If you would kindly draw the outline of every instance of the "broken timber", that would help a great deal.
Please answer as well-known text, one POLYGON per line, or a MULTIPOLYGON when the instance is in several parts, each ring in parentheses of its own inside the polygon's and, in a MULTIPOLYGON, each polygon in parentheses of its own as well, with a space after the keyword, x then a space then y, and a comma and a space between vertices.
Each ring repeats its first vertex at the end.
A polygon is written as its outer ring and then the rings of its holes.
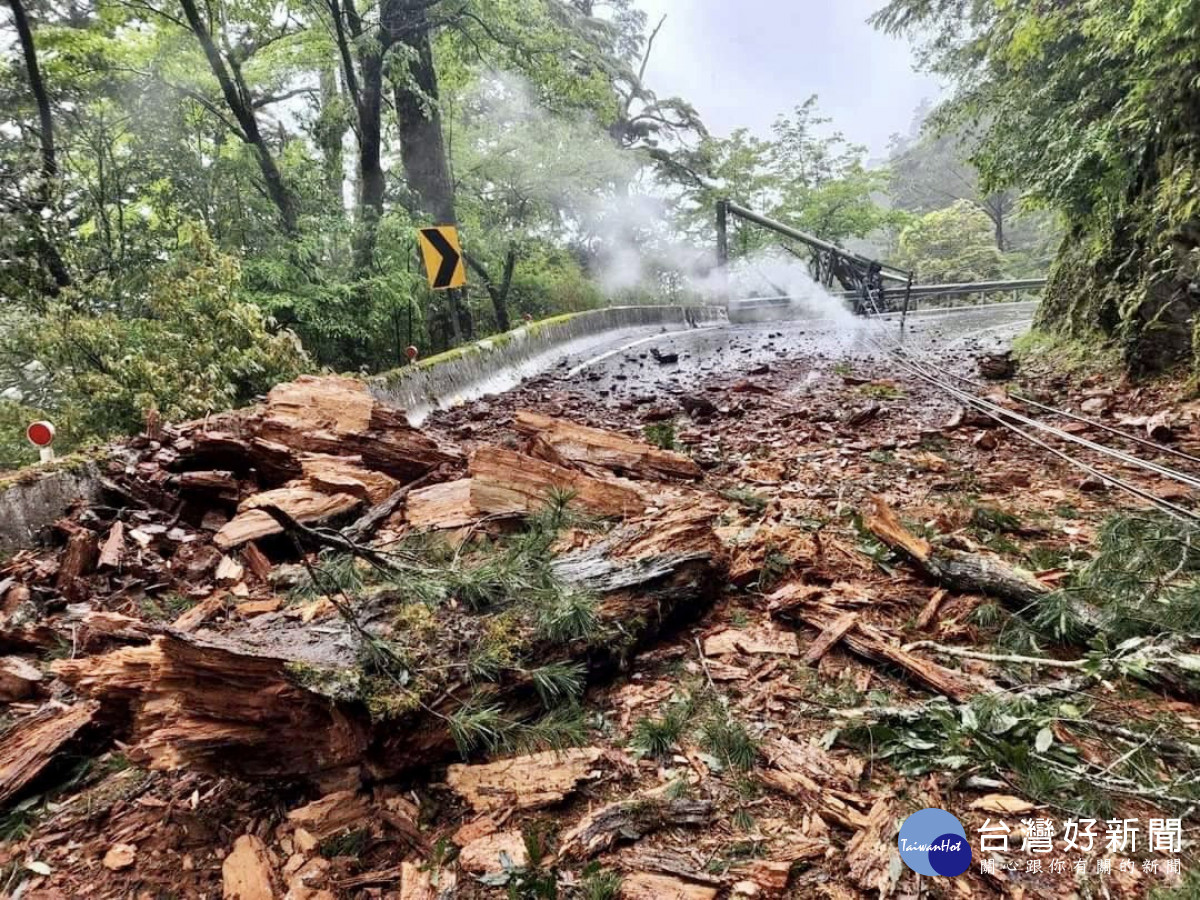
POLYGON ((534 455, 559 463, 578 464, 590 469, 605 469, 643 479, 676 478, 694 480, 702 477, 703 471, 690 457, 671 451, 663 450, 614 432, 584 426, 527 411, 518 411, 513 422, 515 429, 534 438, 534 455))
MULTIPOLYGON (((446 720, 471 699, 471 685, 462 682, 441 688, 398 717, 374 723, 355 687, 362 674, 358 657, 364 634, 340 620, 320 645, 285 611, 262 616, 222 637, 166 629, 144 646, 123 648, 104 655, 56 662, 52 669, 79 693, 102 702, 109 716, 126 721, 132 758, 164 771, 188 768, 254 777, 311 776, 363 767, 377 776, 440 761, 456 748, 446 720)), ((532 648, 525 669, 569 657, 596 679, 679 615, 696 615, 714 598, 722 556, 709 513, 688 510, 620 527, 594 546, 556 559, 553 564, 560 579, 598 595, 596 615, 603 628, 620 628, 621 641, 532 648)), ((538 706, 527 675, 514 674, 492 685, 489 700, 520 712, 538 706)), ((384 593, 355 610, 366 632, 390 620, 384 593)))

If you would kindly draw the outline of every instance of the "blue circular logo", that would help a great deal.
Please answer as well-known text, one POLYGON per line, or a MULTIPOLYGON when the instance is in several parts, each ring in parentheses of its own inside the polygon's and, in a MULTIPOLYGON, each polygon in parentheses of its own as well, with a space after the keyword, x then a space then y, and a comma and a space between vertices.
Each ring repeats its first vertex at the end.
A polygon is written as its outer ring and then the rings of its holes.
POLYGON ((931 808, 918 811, 907 818, 901 827, 898 838, 899 853, 903 861, 909 868, 922 875, 955 877, 964 873, 971 866, 972 852, 963 827, 956 817, 944 810, 931 808))

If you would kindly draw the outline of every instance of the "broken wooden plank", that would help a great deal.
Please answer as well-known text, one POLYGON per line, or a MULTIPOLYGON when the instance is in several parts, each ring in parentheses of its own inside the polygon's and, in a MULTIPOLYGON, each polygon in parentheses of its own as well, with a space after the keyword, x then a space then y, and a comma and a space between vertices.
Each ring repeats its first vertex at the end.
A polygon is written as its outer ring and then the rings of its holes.
POLYGON ((927 628, 931 625, 939 610, 946 595, 946 590, 938 588, 934 593, 917 618, 914 626, 919 630, 923 630, 927 628))
POLYGON ((490 515, 531 514, 544 508, 555 492, 570 493, 575 507, 593 515, 622 519, 643 512, 646 506, 645 499, 633 484, 610 477, 594 477, 548 462, 498 447, 482 447, 472 455, 469 464, 471 479, 471 504, 482 513, 490 515))
POLYGON ((538 809, 561 803, 589 773, 605 752, 602 747, 568 749, 561 751, 547 751, 482 765, 452 765, 448 770, 446 780, 450 787, 467 801, 476 813, 485 813, 508 809, 538 809))
POLYGON ((182 632, 191 632, 205 624, 213 617, 226 608, 228 595, 221 593, 216 593, 206 598, 182 613, 172 623, 173 628, 182 632))
POLYGON ((282 526, 260 507, 275 506, 287 513, 298 522, 309 525, 326 522, 352 513, 362 505, 363 499, 347 494, 327 494, 307 488, 285 487, 254 495, 239 505, 238 515, 223 526, 213 539, 216 546, 223 550, 229 550, 252 540, 282 533, 282 526))
POLYGON ((715 809, 714 803, 706 800, 670 799, 651 793, 638 795, 629 799, 609 804, 587 814, 563 836, 558 853, 558 859, 588 859, 611 848, 619 839, 638 840, 648 834, 663 828, 685 826, 700 827, 710 825, 715 809))
POLYGON ((512 424, 518 431, 536 437, 534 453, 549 457, 552 462, 572 463, 607 469, 622 474, 645 479, 674 478, 696 480, 703 477, 703 471, 696 462, 684 454, 661 449, 618 433, 589 427, 527 411, 517 411, 512 424), (545 450, 538 452, 539 444, 545 450))
POLYGON ((100 552, 97 564, 98 568, 116 569, 120 567, 124 548, 124 524, 118 520, 112 526, 100 552))
POLYGON ((101 706, 96 702, 83 702, 68 707, 48 706, 12 725, 0 738, 0 807, 17 796, 50 766, 62 749, 92 723, 101 706))
POLYGON ((820 662, 824 655, 846 635, 856 625, 859 615, 855 612, 848 612, 839 616, 830 623, 810 645, 803 655, 803 662, 807 665, 813 666, 820 662))

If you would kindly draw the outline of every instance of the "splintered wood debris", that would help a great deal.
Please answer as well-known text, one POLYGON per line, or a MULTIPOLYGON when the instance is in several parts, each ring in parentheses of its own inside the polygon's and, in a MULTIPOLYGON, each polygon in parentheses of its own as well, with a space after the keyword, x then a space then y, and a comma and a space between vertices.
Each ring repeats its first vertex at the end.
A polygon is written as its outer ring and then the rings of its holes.
MULTIPOLYGON (((979 639, 977 608, 995 598, 1015 616, 1069 578, 1071 554, 1095 537, 1098 499, 1024 460, 1002 439, 972 442, 989 423, 939 407, 914 420, 916 389, 900 392, 879 373, 818 376, 781 361, 756 375, 600 404, 535 378, 510 394, 437 414, 420 430, 352 378, 306 377, 274 389, 260 407, 157 430, 128 442, 105 468, 105 500, 74 509, 46 533, 44 549, 21 551, 0 567, 0 806, 26 822, 0 854, 28 897, 222 896, 244 900, 496 900, 554 886, 561 898, 808 898, 916 897, 920 885, 897 856, 897 831, 913 805, 949 808, 968 828, 1047 813, 1011 774, 971 768, 917 782, 860 731, 884 718, 918 730, 928 708, 970 726, 978 707, 1005 701, 1015 683, 997 660, 954 645, 979 639), (982 492, 995 507, 1037 506, 1036 524, 1012 539, 1054 544, 1043 571, 971 527, 969 508, 936 500, 982 492), (641 440, 641 424, 672 418, 673 451, 641 440)), ((1117 748, 1074 734, 1066 715, 1028 740, 1104 771, 1151 733, 1125 726, 1117 748)), ((1029 879, 969 872, 947 884, 954 896, 1041 896, 1029 879)), ((1119 707, 1133 719, 1200 721, 1190 700, 1146 698, 1119 707)), ((1156 414, 1136 426, 1186 443, 1191 419, 1156 414)), ((1109 880, 1111 896, 1143 896, 1160 881, 1140 876, 1109 880)), ((1070 678, 1071 702, 1109 719, 1113 699, 1078 700, 1091 686, 1070 678)), ((1065 883, 1044 896, 1070 897, 1065 883)))
POLYGON ((562 802, 578 783, 595 772, 594 766, 607 753, 603 748, 593 747, 544 752, 483 765, 454 765, 449 768, 446 779, 449 786, 462 796, 478 814, 508 809, 539 809, 562 802))

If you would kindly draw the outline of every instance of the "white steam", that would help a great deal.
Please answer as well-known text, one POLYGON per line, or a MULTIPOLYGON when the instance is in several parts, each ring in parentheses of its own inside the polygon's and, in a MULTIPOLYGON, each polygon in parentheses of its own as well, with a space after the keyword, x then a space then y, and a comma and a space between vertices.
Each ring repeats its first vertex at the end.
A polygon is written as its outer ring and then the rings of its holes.
MULTIPOLYGON (((495 71, 483 77, 461 101, 462 132, 452 136, 457 179, 486 202, 482 235, 493 241, 524 230, 577 249, 593 279, 613 302, 633 302, 648 295, 675 301, 699 299, 716 304, 730 298, 788 296, 797 315, 833 318, 848 325, 858 322, 841 300, 832 296, 811 277, 806 263, 780 250, 769 250, 733 264, 726 274, 717 269, 715 246, 700 246, 685 237, 679 214, 686 212, 675 190, 656 181, 648 159, 636 151, 621 149, 589 114, 568 116, 549 111, 537 101, 536 90, 520 76, 495 71)), ((702 210, 691 216, 693 228, 697 216, 716 213, 702 210)))

